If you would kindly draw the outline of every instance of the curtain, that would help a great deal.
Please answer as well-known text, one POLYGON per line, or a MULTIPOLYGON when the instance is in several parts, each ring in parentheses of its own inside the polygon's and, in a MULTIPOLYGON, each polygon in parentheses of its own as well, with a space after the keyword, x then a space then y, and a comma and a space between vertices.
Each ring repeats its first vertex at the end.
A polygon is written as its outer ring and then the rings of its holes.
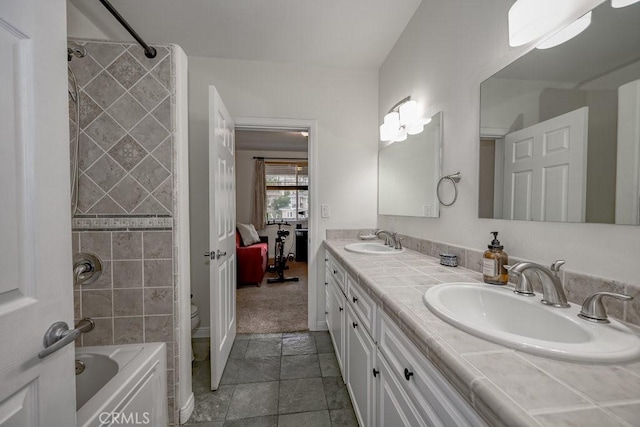
POLYGON ((263 159, 256 159, 254 165, 253 201, 252 206, 252 223, 258 231, 265 228, 266 208, 266 191, 265 168, 265 163, 263 159))

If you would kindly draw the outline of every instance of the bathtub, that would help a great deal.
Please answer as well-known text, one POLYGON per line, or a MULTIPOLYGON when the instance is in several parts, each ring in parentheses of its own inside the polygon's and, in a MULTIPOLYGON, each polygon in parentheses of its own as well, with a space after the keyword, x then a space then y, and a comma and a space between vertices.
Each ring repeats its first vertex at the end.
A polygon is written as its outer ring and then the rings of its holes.
POLYGON ((166 368, 166 352, 164 343, 137 344, 88 347, 76 348, 76 359, 84 363, 84 371, 76 376, 76 391, 77 427, 112 426, 168 426, 166 368))

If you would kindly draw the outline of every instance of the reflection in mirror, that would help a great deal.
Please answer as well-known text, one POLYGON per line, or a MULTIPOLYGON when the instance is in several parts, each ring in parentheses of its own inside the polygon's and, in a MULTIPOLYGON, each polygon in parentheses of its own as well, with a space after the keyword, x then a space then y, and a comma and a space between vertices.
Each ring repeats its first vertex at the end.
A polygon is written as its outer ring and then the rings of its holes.
POLYGON ((605 2, 593 10, 591 25, 581 34, 565 43, 547 50, 532 50, 481 84, 479 214, 481 218, 622 224, 640 224, 640 3, 618 9, 611 7, 610 2, 605 2))
POLYGON ((379 151, 378 213, 383 215, 427 217, 439 217, 439 206, 436 195, 436 185, 441 173, 441 145, 442 111, 433 116, 431 122, 424 126, 424 131, 416 135, 409 135, 405 141, 400 141, 387 145, 379 151))

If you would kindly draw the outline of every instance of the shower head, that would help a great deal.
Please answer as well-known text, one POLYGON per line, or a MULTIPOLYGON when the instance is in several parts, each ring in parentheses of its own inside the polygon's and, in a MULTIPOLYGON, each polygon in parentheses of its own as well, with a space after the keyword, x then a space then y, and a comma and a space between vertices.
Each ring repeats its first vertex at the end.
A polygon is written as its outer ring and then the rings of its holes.
POLYGON ((86 56, 87 54, 87 49, 82 46, 75 44, 69 44, 67 50, 67 55, 68 61, 71 61, 72 57, 74 56, 78 58, 82 58, 86 56))

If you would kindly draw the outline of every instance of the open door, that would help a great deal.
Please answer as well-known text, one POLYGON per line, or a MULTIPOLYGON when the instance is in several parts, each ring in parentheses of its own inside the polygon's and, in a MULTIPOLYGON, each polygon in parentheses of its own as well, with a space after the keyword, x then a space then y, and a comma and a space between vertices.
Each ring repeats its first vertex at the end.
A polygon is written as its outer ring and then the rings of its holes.
POLYGON ((60 0, 4 0, 0 5, 0 153, 0 427, 75 426, 74 341, 52 353, 40 358, 45 333, 54 322, 63 322, 73 329, 71 229, 70 212, 68 115, 66 105, 66 72, 65 39, 61 29, 65 22, 65 2, 60 0))
POLYGON ((573 111, 509 134, 505 136, 504 163, 503 219, 544 221, 585 222, 587 138, 588 106, 573 111))
POLYGON ((209 90, 209 186, 210 272, 211 382, 211 390, 217 390, 236 335, 236 280, 235 225, 235 143, 234 124, 215 87, 210 85, 209 90))

